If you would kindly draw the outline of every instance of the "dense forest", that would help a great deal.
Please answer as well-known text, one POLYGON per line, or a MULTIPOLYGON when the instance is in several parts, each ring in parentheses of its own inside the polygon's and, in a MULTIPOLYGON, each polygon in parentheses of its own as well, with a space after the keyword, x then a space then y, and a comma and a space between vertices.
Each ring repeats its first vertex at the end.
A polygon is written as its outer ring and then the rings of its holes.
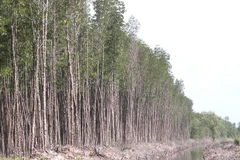
MULTIPOLYGON (((201 114, 194 113, 192 109, 193 101, 184 95, 184 85, 182 80, 176 80, 171 71, 170 56, 166 51, 159 47, 152 49, 136 36, 139 26, 138 21, 132 16, 126 24, 124 20, 125 4, 119 0, 1 0, 0 5, 0 154, 26 156, 37 150, 51 149, 57 146, 72 145, 77 147, 86 146, 104 145, 108 146, 121 145, 140 142, 158 142, 168 140, 181 140, 193 138, 225 136, 229 133, 216 134, 216 126, 212 132, 211 127, 207 129, 201 129, 201 114)), ((211 117, 211 113, 205 113, 211 117)))

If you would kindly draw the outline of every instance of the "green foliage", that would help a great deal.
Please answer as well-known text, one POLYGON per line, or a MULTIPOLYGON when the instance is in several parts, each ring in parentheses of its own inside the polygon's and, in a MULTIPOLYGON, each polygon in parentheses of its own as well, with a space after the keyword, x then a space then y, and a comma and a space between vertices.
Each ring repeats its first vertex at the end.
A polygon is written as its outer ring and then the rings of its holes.
POLYGON ((76 160, 81 160, 81 158, 82 157, 78 156, 77 155, 76 160))
POLYGON ((12 68, 9 66, 2 66, 4 67, 0 67, 0 77, 4 77, 8 76, 12 74, 12 68))
POLYGON ((0 77, 3 77, 11 74, 10 64, 9 63, 11 59, 10 48, 10 39, 9 34, 10 30, 9 23, 10 17, 6 15, 9 14, 6 10, 7 6, 8 6, 7 1, 2 1, 4 2, 0 2, 0 77))
POLYGON ((237 129, 235 128, 234 124, 217 116, 216 114, 212 112, 208 112, 196 113, 193 112, 192 114, 191 127, 191 138, 198 139, 196 138, 210 137, 214 140, 216 138, 232 138, 236 137, 237 133, 237 129))
POLYGON ((3 160, 28 160, 30 158, 24 158, 13 156, 14 157, 6 158, 8 157, 3 157, 3 160))
POLYGON ((239 139, 235 138, 234 140, 234 144, 237 145, 239 145, 239 139))
POLYGON ((102 53, 97 55, 99 61, 100 68, 103 68, 104 81, 108 82, 112 77, 113 74, 118 75, 123 73, 122 69, 123 69, 121 64, 124 64, 125 60, 124 43, 125 36, 123 31, 124 21, 124 16, 125 8, 124 3, 118 0, 102 0, 98 1, 93 1, 95 14, 92 23, 96 33, 95 35, 101 39, 96 39, 95 44, 96 46, 101 45, 96 51, 102 53))
POLYGON ((24 158, 20 158, 18 157, 13 160, 24 160, 24 158))

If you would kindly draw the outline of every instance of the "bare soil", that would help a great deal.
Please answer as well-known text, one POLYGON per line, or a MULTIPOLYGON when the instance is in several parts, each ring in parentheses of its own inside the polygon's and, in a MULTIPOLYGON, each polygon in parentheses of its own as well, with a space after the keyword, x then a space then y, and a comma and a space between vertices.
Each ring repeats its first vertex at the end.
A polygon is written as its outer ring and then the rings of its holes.
POLYGON ((122 147, 102 147, 98 146, 94 147, 87 147, 78 149, 71 146, 58 147, 51 150, 47 150, 43 152, 36 152, 31 156, 31 160, 37 160, 40 158, 44 159, 59 160, 111 160, 141 160, 152 159, 150 160, 157 159, 164 159, 176 156, 176 154, 191 147, 199 145, 205 145, 209 143, 208 141, 199 141, 189 140, 187 141, 170 142, 156 143, 144 143, 134 144, 122 147))
POLYGON ((229 140, 227 141, 219 141, 205 147, 204 150, 204 156, 205 160, 240 160, 240 146, 238 146, 234 145, 233 141, 229 140))

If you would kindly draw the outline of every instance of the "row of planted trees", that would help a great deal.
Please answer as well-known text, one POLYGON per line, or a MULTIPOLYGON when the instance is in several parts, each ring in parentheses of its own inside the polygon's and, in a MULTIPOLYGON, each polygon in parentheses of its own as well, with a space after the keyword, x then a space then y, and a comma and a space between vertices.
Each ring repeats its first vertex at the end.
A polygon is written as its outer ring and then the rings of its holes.
POLYGON ((91 2, 87 0, 1 0, 0 5, 0 136, 0 153, 7 155, 13 154, 22 156, 29 155, 35 150, 49 149, 61 145, 85 146, 104 145, 122 145, 137 142, 153 142, 168 140, 186 139, 190 137, 190 123, 192 108, 192 101, 185 96, 183 90, 183 81, 175 80, 171 72, 171 66, 169 62, 169 54, 162 49, 157 47, 153 50, 135 36, 139 24, 131 17, 128 23, 124 24, 123 17, 125 9, 123 2, 116 0, 98 0, 91 2), (93 6, 93 17, 90 13, 90 6, 93 6))

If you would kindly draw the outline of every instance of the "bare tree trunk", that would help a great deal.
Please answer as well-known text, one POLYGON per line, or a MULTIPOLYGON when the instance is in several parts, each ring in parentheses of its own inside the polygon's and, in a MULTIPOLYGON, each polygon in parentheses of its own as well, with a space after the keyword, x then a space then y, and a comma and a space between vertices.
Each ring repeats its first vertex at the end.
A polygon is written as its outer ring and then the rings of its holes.
POLYGON ((56 32, 57 28, 56 23, 56 1, 55 4, 53 6, 53 29, 52 46, 52 82, 53 80, 52 85, 53 90, 52 93, 52 102, 54 113, 54 132, 53 137, 54 135, 54 140, 53 140, 55 145, 60 143, 60 128, 59 123, 60 125, 59 118, 59 106, 57 104, 57 92, 56 75, 56 41, 56 32))
POLYGON ((0 104, 1 109, 0 118, 0 123, 1 129, 0 127, 1 132, 0 130, 1 134, 1 141, 2 145, 1 146, 1 150, 0 150, 2 155, 6 155, 6 151, 5 150, 6 146, 5 141, 6 140, 5 137, 5 131, 6 133, 5 128, 5 123, 6 123, 5 119, 5 115, 3 115, 4 113, 4 108, 3 106, 5 101, 6 104, 6 99, 4 99, 4 96, 1 92, 3 91, 0 91, 0 98, 1 96, 0 101, 1 101, 0 104))
POLYGON ((20 124, 18 124, 22 121, 20 121, 19 98, 19 77, 18 72, 17 55, 17 27, 15 23, 16 22, 13 22, 12 26, 11 27, 12 40, 11 44, 12 52, 13 63, 14 75, 14 113, 15 111, 14 115, 16 116, 15 119, 15 145, 17 154, 21 154, 20 153, 21 137, 19 136, 21 131, 20 130, 20 124))
POLYGON ((43 8, 42 23, 43 27, 42 25, 43 32, 42 30, 42 44, 43 62, 42 80, 43 82, 43 116, 44 134, 44 141, 43 148, 45 149, 49 144, 48 128, 47 117, 47 101, 46 96, 47 92, 46 79, 46 75, 47 63, 46 59, 47 49, 47 42, 48 24, 48 9, 49 5, 48 0, 45 0, 43 4, 43 8))

